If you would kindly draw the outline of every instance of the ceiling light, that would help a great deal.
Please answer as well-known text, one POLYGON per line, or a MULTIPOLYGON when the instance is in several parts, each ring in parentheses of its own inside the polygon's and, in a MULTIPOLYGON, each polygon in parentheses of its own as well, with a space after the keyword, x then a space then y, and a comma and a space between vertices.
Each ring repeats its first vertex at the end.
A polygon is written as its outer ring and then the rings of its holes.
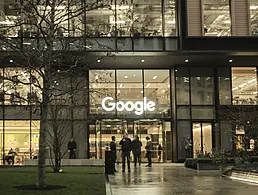
POLYGON ((169 89, 170 85, 170 83, 168 86, 169 89))
POLYGON ((120 85, 120 88, 124 87, 123 86, 122 82, 120 85))
POLYGON ((98 79, 98 75, 96 75, 95 77, 96 81, 98 79))
POLYGON ((254 71, 256 72, 258 70, 255 69, 254 71))
POLYGON ((143 93, 143 91, 140 92, 143 93))
POLYGON ((146 61, 142 59, 141 62, 144 63, 146 61))
POLYGON ((123 77, 126 79, 129 77, 126 75, 123 77))
POLYGON ((101 60, 99 59, 97 60, 98 64, 101 60))
POLYGON ((117 93, 120 93, 120 90, 118 90, 117 93))
POLYGON ((177 69, 174 71, 177 72, 177 69))
POLYGON ((60 70, 57 70, 57 72, 60 72, 60 70))
POLYGON ((132 75, 135 77, 136 75, 137 74, 132 75))
POLYGON ((231 59, 228 61, 231 63, 234 61, 231 59))
POLYGON ((155 80, 157 78, 156 74, 153 78, 155 80))
POLYGON ((185 60, 186 64, 189 60, 187 59, 185 60))
POLYGON ((146 87, 148 88, 150 85, 150 83, 148 83, 146 87))
POLYGON ((13 63, 13 60, 10 60, 10 63, 13 63))

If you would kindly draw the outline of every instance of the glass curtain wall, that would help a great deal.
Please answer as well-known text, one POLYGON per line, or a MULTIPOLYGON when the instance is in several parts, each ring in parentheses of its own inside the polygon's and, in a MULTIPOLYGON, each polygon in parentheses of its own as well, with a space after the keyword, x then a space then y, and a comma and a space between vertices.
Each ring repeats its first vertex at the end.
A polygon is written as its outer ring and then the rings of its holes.
POLYGON ((203 5, 202 3, 203 11, 204 31, 204 35, 207 36, 230 36, 231 34, 231 26, 230 9, 229 0, 203 0, 203 5))
POLYGON ((257 103, 257 76, 256 67, 233 67, 232 70, 232 88, 233 104, 236 105, 256 105, 257 103))
MULTIPOLYGON (((25 159, 36 158, 37 158, 39 148, 38 144, 39 138, 39 131, 40 125, 39 121, 35 120, 6 120, 0 122, 1 126, 0 129, 1 133, 0 137, 2 138, 1 141, 3 141, 1 145, 4 149, 5 150, 1 152, 2 156, 8 157, 8 152, 12 149, 16 154, 14 160, 14 164, 16 165, 20 165, 24 164, 25 159)), ((5 161, 6 165, 9 162, 5 161)))
POLYGON ((250 8, 249 6, 250 11, 250 15, 251 29, 251 35, 256 36, 258 35, 258 0, 250 0, 250 8))
MULTIPOLYGON (((156 1, 152 0, 148 1, 140 0, 115 0, 111 1, 103 1, 103 5, 102 8, 94 9, 86 11, 86 35, 94 37, 124 37, 128 36, 141 37, 166 36, 176 36, 175 5, 175 0, 169 1, 165 1, 157 0, 156 1), (163 23, 163 8, 164 10, 164 21, 163 23)), ((92 1, 87 1, 88 6, 92 5, 92 1)))

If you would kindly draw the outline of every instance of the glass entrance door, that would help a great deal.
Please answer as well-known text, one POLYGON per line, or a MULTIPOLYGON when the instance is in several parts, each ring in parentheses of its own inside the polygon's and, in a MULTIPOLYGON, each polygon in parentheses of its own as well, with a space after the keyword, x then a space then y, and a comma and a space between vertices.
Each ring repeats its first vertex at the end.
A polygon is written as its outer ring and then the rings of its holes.
POLYGON ((212 123, 196 122, 194 122, 192 127, 193 139, 193 155, 195 159, 198 155, 199 155, 211 153, 212 151, 212 123))

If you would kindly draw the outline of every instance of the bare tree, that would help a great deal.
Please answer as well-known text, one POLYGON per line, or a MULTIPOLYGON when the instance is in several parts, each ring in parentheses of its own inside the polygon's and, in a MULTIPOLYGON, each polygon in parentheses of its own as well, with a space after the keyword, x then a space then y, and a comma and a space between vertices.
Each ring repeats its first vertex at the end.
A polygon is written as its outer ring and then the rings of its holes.
MULTIPOLYGON (((10 5, 9 9, 15 13, 15 17, 6 16, 6 23, 0 25, 0 44, 3 46, 1 50, 9 50, 2 60, 4 62, 8 61, 15 67, 20 67, 23 69, 22 74, 28 74, 27 80, 23 80, 19 79, 19 75, 15 78, 2 75, 6 80, 15 81, 15 85, 32 85, 35 93, 40 93, 41 97, 30 95, 30 97, 23 97, 19 94, 14 94, 15 97, 20 97, 23 101, 32 102, 39 106, 40 116, 40 134, 39 143, 38 172, 37 187, 41 189, 46 187, 46 174, 45 165, 47 141, 48 118, 51 108, 52 117, 56 118, 55 106, 51 107, 52 103, 57 101, 58 97, 66 96, 68 94, 73 94, 73 91, 78 90, 79 82, 75 83, 73 88, 65 91, 57 87, 58 80, 66 79, 73 75, 78 75, 87 71, 92 60, 97 60, 90 57, 86 51, 87 45, 84 44, 85 39, 77 39, 69 38, 77 33, 81 38, 87 35, 82 26, 85 12, 105 7, 109 8, 109 2, 105 0, 96 1, 68 0, 14 0, 10 5), (17 37, 11 39, 8 35, 9 30, 17 32, 17 37)), ((56 123, 59 120, 52 120, 53 132, 55 134, 54 139, 60 135, 60 125, 56 123)), ((61 144, 59 140, 55 140, 53 148, 58 154, 58 149, 61 144)), ((96 39, 98 46, 108 51, 108 46, 101 45, 96 39)), ((108 57, 111 54, 107 52, 108 57)))
POLYGON ((228 122, 232 125, 232 129, 227 129, 229 130, 224 133, 227 133, 233 136, 234 143, 246 150, 249 148, 251 138, 254 142, 254 149, 257 150, 258 130, 258 106, 254 105, 233 105, 231 106, 220 106, 217 113, 217 117, 218 121, 224 121, 228 122))

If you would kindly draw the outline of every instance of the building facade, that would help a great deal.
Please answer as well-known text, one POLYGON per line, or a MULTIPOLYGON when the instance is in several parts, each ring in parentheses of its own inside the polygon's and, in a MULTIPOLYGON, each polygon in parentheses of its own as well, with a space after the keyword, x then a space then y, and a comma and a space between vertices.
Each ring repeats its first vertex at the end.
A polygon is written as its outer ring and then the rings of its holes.
MULTIPOLYGON (((143 156, 146 136, 150 136, 153 143, 153 160, 158 161, 157 151, 160 144, 163 148, 162 157, 163 162, 181 162, 186 158, 185 143, 187 137, 191 137, 193 144, 193 156, 203 153, 209 153, 217 149, 225 149, 242 148, 234 143, 232 131, 236 129, 229 121, 218 120, 219 106, 257 106, 257 31, 258 0, 126 0, 107 1, 109 6, 86 11, 72 19, 62 23, 65 30, 58 32, 69 41, 69 49, 73 51, 82 50, 89 53, 92 57, 90 67, 85 74, 83 85, 88 91, 81 91, 74 95, 71 101, 76 102, 67 119, 67 127, 70 131, 66 138, 74 137, 78 145, 77 158, 104 158, 104 150, 114 134, 119 142, 125 132, 131 137, 138 134, 143 144, 143 156), (113 54, 114 58, 107 57, 106 52, 113 54)), ((5 155, 10 148, 15 148, 19 157, 16 163, 21 165, 26 158, 33 158, 38 151, 39 126, 40 120, 36 105, 32 99, 41 99, 41 92, 34 88, 33 83, 29 85, 18 85, 6 79, 2 79, 1 83, 0 128, 1 137, 0 144, 1 157, 5 155), (22 101, 30 97, 31 102, 22 101), (18 93, 21 98, 13 95, 18 93)), ((28 45, 32 47, 40 43, 37 33, 31 26, 24 25, 22 29, 13 30, 1 29, 1 34, 23 47, 28 45)), ((9 59, 1 62, 1 77, 21 75, 17 79, 21 80, 40 77, 35 72, 27 72, 12 65, 14 59, 9 59)), ((12 24, 11 18, 16 18, 9 1, 5 0, 0 5, 0 24, 12 24)), ((66 87, 70 85, 74 79, 70 78, 57 83, 59 88, 66 87)), ((2 43, 0 50, 2 55, 13 49, 2 43)), ((58 105, 66 107, 68 103, 59 101, 58 105)), ((99 2, 85 0, 81 4, 99 2)), ((59 50, 59 45, 56 41, 55 50, 59 50)), ((250 145, 254 144, 251 139, 250 145)))

